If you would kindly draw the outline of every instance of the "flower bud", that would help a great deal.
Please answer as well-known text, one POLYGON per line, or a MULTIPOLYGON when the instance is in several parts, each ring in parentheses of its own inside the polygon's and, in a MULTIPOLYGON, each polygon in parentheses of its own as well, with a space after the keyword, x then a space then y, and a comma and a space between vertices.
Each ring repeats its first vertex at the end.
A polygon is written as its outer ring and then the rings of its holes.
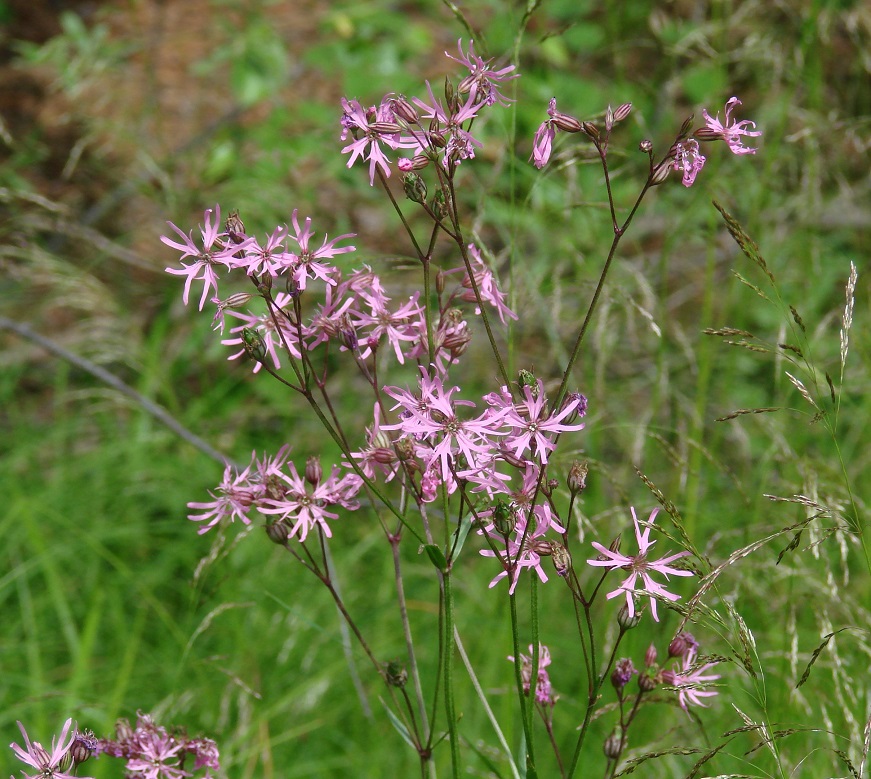
POLYGON ((589 464, 585 461, 581 462, 576 460, 571 465, 567 479, 567 486, 573 497, 586 488, 586 481, 589 469, 589 464))
POLYGON ((596 125, 590 122, 583 122, 582 127, 584 133, 594 140, 598 140, 600 136, 600 133, 596 125))
POLYGON ((567 548, 558 542, 552 542, 552 561, 557 575, 566 578, 571 570, 571 556, 567 548))
POLYGON ((648 154, 652 152, 653 148, 652 142, 648 139, 643 139, 639 144, 639 150, 643 152, 648 154))
POLYGON ((606 757, 612 760, 619 758, 623 750, 623 741, 619 734, 616 731, 611 733, 605 741, 603 745, 603 750, 606 757))
POLYGON ((693 115, 690 115, 683 123, 676 140, 681 140, 685 138, 691 128, 694 117, 693 115))
POLYGON ((658 654, 655 647, 651 642, 651 644, 646 651, 645 656, 645 665, 648 669, 655 665, 657 658, 658 654))
POLYGON ((659 685, 659 675, 648 672, 639 675, 638 683, 640 691, 647 692, 651 692, 659 685))
POLYGON ((272 542, 278 545, 284 545, 289 537, 289 529, 286 523, 282 518, 276 521, 265 524, 265 530, 268 537, 272 542))
POLYGON ((559 129, 566 132, 575 133, 583 131, 582 123, 576 118, 570 115, 555 111, 551 116, 551 122, 559 129))
POLYGON ((415 452, 414 442, 408 438, 403 438, 395 443, 395 450, 400 461, 407 462, 414 460, 415 452))
POLYGON ((240 219, 238 211, 231 211, 226 220, 225 224, 225 228, 231 240, 234 244, 241 244, 245 239, 245 229, 242 220, 240 219))
POLYGON ((688 651, 694 650, 698 650, 699 644, 691 633, 684 631, 676 635, 669 644, 668 649, 669 657, 684 657, 688 651))
POLYGON ((402 179, 404 191, 407 198, 411 201, 420 204, 425 203, 427 192, 427 188, 425 183, 419 175, 413 172, 405 173, 402 179))
POLYGON ((410 124, 416 124, 418 121, 418 114, 414 106, 402 95, 400 95, 392 101, 392 109, 395 116, 410 124))
POLYGON ((134 731, 128 720, 125 718, 121 718, 116 721, 115 730, 116 738, 115 740, 122 743, 126 743, 133 737, 134 731))
POLYGON ((622 690, 634 675, 638 673, 633 664, 631 658, 624 658, 617 661, 611 675, 611 682, 615 689, 622 690))
POLYGON ((629 610, 626 604, 624 603, 618 612, 617 617, 618 624, 624 632, 633 629, 640 623, 641 617, 641 613, 636 609, 633 616, 629 616, 629 610))
POLYGON ((321 480, 323 475, 323 471, 318 457, 314 456, 311 456, 307 458, 304 474, 304 477, 307 482, 313 486, 317 486, 321 480))
POLYGON ((672 169, 671 160, 666 160, 655 169, 651 177, 651 186, 655 186, 663 183, 668 177, 672 169))
POLYGON ((267 272, 263 272, 257 279, 256 286, 259 292, 263 293, 267 293, 271 291, 273 284, 273 276, 267 272))
POLYGON ((629 116, 632 108, 632 103, 624 103, 620 105, 614 110, 613 115, 613 119, 614 123, 622 121, 629 116))

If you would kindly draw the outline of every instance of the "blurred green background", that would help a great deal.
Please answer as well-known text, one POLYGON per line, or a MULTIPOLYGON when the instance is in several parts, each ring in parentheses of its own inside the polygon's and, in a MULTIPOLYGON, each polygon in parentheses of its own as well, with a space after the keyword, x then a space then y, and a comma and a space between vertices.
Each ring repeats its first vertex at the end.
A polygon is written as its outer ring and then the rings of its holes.
MULTIPOLYGON (((807 517, 814 509, 762 497, 802 494, 837 511, 820 519, 778 565, 789 534, 728 568, 711 598, 716 609, 734 606, 757 641, 755 680, 738 662, 721 665, 723 688, 698 725, 678 711, 664 732, 660 710, 643 711, 630 755, 677 744, 703 744, 745 724, 731 704, 771 729, 815 726, 779 741, 781 767, 755 734, 739 736, 705 771, 816 777, 849 771, 836 748, 856 762, 869 709, 869 573, 854 541, 826 531, 853 514, 868 524, 868 280, 871 93, 871 10, 865 1, 627 2, 544 1, 531 15, 520 44, 514 108, 492 114, 482 131, 486 148, 462 169, 462 207, 481 239, 495 252, 521 314, 512 362, 548 379, 558 376, 612 240, 599 169, 586 148, 562 142, 553 163, 540 173, 525 162, 551 96, 565 112, 593 119, 608 105, 633 102, 633 112, 615 136, 609 158, 617 203, 627 208, 644 178, 638 142, 649 137, 662 155, 687 115, 719 111, 733 94, 764 132, 757 155, 738 158, 707 145, 708 164, 691 190, 672 180, 651 194, 624 242, 574 378, 591 403, 587 429, 569 444, 593 464, 583 517, 607 539, 627 528, 629 504, 650 508, 654 500, 634 472, 636 465, 677 505, 695 541, 717 565, 738 547, 807 517), (721 202, 754 238, 777 280, 777 293, 729 237, 710 200, 721 202), (850 260, 860 270, 846 379, 840 387, 839 333, 850 260), (839 408, 836 436, 786 378, 788 369, 830 413, 829 373, 839 408), (732 346, 701 331, 728 326, 752 332, 767 352, 732 346), (794 689, 822 634, 857 624, 822 653, 806 686, 794 689), (736 409, 784 408, 715 422, 736 409), (733 271, 769 294, 764 300, 733 271)), ((191 0, 92 3, 0 1, 0 313, 111 372, 239 462, 290 441, 298 463, 320 446, 318 425, 272 381, 227 358, 206 317, 181 306, 181 285, 162 271, 177 258, 158 241, 169 219, 188 231, 214 203, 241 212, 250 233, 270 231, 298 207, 320 233, 357 232, 358 256, 405 290, 417 283, 384 197, 340 154, 339 97, 375 104, 387 92, 424 95, 423 79, 441 85, 460 37, 504 63, 513 48, 526 5, 511 2, 427 3, 191 0)), ((221 466, 148 416, 137 403, 10 329, 0 330, 1 549, 0 733, 18 741, 17 719, 42 741, 70 715, 102 736, 139 709, 217 739, 228 777, 416 776, 417 759, 388 724, 379 683, 355 654, 371 716, 353 691, 337 614, 328 596, 258 530, 200 537, 185 514, 220 481, 221 466)), ((513 747, 519 743, 504 592, 486 588, 495 571, 469 545, 458 587, 458 625, 478 675, 513 747)), ((402 656, 389 557, 378 526, 349 516, 331 546, 350 607, 384 659, 402 656)), ((558 583, 542 588, 542 640, 552 648, 559 743, 567 749, 583 716, 584 694, 567 593, 558 583)), ((405 549, 408 596, 425 669, 434 663, 437 593, 428 561, 405 549)), ((460 668, 458 698, 470 775, 495 776, 494 737, 460 668)), ((626 639, 638 665, 649 642, 665 647, 678 620, 671 614, 626 639)), ((466 397, 493 389, 494 370, 478 359, 462 364, 466 397)), ((695 758, 670 755, 644 764, 639 776, 683 776, 695 758)), ((705 651, 727 655, 740 641, 727 628, 696 631, 705 651)), ((589 776, 598 776, 608 715, 592 726, 589 776)), ((336 383, 346 413, 367 425, 372 408, 336 383)), ((97 778, 121 773, 104 760, 86 767, 97 778)), ((693 582, 675 586, 688 599, 693 582)))

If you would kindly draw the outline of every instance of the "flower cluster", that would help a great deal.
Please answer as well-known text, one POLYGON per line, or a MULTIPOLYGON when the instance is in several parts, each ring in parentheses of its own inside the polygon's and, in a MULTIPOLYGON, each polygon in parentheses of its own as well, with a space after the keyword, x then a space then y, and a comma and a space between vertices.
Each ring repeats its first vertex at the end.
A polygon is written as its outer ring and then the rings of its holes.
MULTIPOLYGON (((651 166, 651 183, 662 183, 670 170, 681 172, 683 185, 690 188, 705 164, 707 158, 700 153, 699 140, 706 141, 723 140, 735 155, 756 154, 756 148, 745 146, 742 139, 761 136, 763 132, 755 130, 756 124, 750 120, 733 121, 731 115, 735 107, 743 104, 736 96, 727 101, 725 109, 725 124, 719 120, 719 114, 712 118, 706 110, 701 110, 706 124, 687 138, 683 132, 671 147, 665 161, 656 167, 651 166)), ((555 135, 559 131, 584 134, 596 145, 603 157, 607 154, 607 143, 613 126, 630 114, 631 104, 624 104, 613 110, 609 106, 606 112, 604 134, 594 123, 581 121, 573 116, 557 111, 555 98, 551 98, 547 112, 549 118, 542 123, 535 134, 531 159, 537 168, 543 168, 551 157, 555 135)), ((652 145, 649 141, 642 141, 641 150, 651 153, 652 145)))
POLYGON ((18 759, 31 768, 36 769, 36 773, 30 774, 22 770, 21 772, 25 779, 77 779, 70 771, 90 757, 92 751, 87 744, 87 736, 79 733, 72 719, 67 719, 58 738, 52 738, 50 753, 40 742, 30 740, 29 736, 21 722, 17 723, 25 743, 24 748, 13 742, 10 747, 18 759), (80 743, 84 744, 84 749, 74 749, 80 743))
POLYGON ((213 740, 205 738, 189 738, 182 732, 175 729, 171 731, 155 723, 151 716, 139 713, 135 728, 124 718, 117 723, 115 738, 97 739, 90 733, 79 732, 71 718, 66 721, 58 738, 53 738, 50 753, 38 742, 31 741, 22 723, 17 723, 25 742, 25 749, 14 743, 10 745, 17 758, 38 772, 34 774, 22 773, 25 779, 88 779, 74 775, 77 767, 93 756, 104 755, 125 760, 126 775, 132 779, 182 779, 195 776, 195 772, 206 769, 200 776, 204 779, 212 776, 212 770, 220 770, 218 748, 213 740))
POLYGON ((286 530, 286 538, 296 537, 303 542, 311 530, 318 527, 328 538, 332 533, 327 520, 337 519, 338 515, 330 511, 330 507, 338 506, 352 511, 359 507, 356 497, 363 482, 360 476, 339 466, 334 466, 329 476, 325 480, 317 458, 309 458, 302 478, 299 474, 294 463, 288 460, 291 447, 285 444, 274 457, 265 456, 259 460, 254 452, 251 463, 243 471, 231 465, 226 465, 223 480, 210 502, 190 502, 188 506, 203 512, 189 515, 190 520, 206 523, 198 530, 201 535, 225 519, 251 524, 250 512, 254 509, 271 519, 270 524, 277 524, 286 530))
POLYGON ((680 633, 669 646, 669 655, 680 660, 680 664, 671 669, 662 671, 661 678, 664 683, 677 689, 679 705, 687 712, 690 705, 706 706, 703 699, 718 695, 717 691, 704 689, 710 683, 721 677, 717 674, 708 674, 704 672, 716 665, 716 661, 700 662, 698 658, 699 644, 690 633, 680 633))
POLYGON ((413 98, 410 102, 406 97, 387 94, 378 105, 366 109, 355 99, 342 99, 343 114, 341 120, 343 141, 352 140, 341 151, 350 155, 347 165, 351 167, 360 158, 369 161, 370 184, 374 184, 375 175, 378 170, 387 178, 391 175, 390 161, 383 147, 392 150, 405 150, 408 156, 398 161, 398 168, 404 172, 421 169, 434 160, 440 160, 445 171, 475 156, 475 151, 482 143, 472 135, 468 128, 482 110, 495 104, 506 105, 510 102, 500 91, 502 82, 518 77, 512 65, 497 70, 491 67, 492 60, 485 60, 475 54, 472 41, 466 54, 458 41, 459 56, 445 55, 467 68, 469 72, 455 89, 446 90, 444 102, 437 97, 427 81, 427 99, 413 98))
MULTIPOLYGON (((536 703, 544 707, 553 708, 559 696, 554 695, 548 673, 546 669, 551 663, 551 655, 548 647, 539 643, 539 652, 537 674, 533 670, 533 664, 534 648, 532 644, 528 646, 529 655, 520 653, 521 669, 521 677, 524 693, 529 696, 532 689, 532 681, 535 677, 535 684, 534 695, 536 703)), ((509 661, 515 662, 514 656, 507 656, 509 661)))

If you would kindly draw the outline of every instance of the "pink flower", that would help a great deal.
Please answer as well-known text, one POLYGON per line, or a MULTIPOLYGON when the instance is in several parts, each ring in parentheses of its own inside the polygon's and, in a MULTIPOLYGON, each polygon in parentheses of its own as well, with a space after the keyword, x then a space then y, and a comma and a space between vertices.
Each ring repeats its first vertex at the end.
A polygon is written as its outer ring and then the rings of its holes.
POLYGON ((550 100, 547 112, 551 119, 547 120, 540 125, 534 136, 533 151, 530 158, 533 162, 536 168, 541 169, 546 165, 550 158, 552 150, 552 145, 557 128, 552 118, 556 112, 556 99, 555 97, 550 100))
POLYGON ((353 138, 353 142, 342 149, 342 153, 352 153, 346 166, 350 168, 359 157, 364 156, 369 161, 370 185, 374 184, 376 169, 381 169, 385 177, 390 177, 389 160, 381 148, 381 142, 392 149, 403 148, 417 148, 417 142, 400 136, 400 127, 395 121, 392 107, 393 99, 385 96, 378 108, 372 107, 368 110, 364 109, 358 101, 342 99, 343 115, 341 120, 342 128, 341 139, 353 138))
POLYGON ((674 666, 678 670, 667 670, 662 673, 663 682, 674 687, 678 688, 679 704, 687 712, 689 705, 707 706, 701 699, 717 695, 717 691, 701 689, 708 683, 720 678, 720 675, 704 674, 706 670, 712 667, 718 663, 706 663, 700 666, 696 663, 697 655, 697 646, 684 654, 681 667, 674 666))
POLYGON ((697 175, 701 171, 707 159, 700 154, 698 141, 693 137, 676 144, 674 148, 674 160, 672 166, 675 171, 682 171, 683 175, 682 182, 684 186, 688 187, 692 186, 697 175))
POLYGON ((218 495, 210 491, 210 495, 216 500, 208 502, 191 502, 187 504, 190 509, 201 509, 204 513, 187 515, 190 520, 198 522, 207 522, 197 530, 199 534, 205 533, 226 518, 232 522, 237 519, 247 525, 251 523, 249 516, 250 509, 264 494, 263 484, 258 482, 256 476, 250 476, 254 457, 251 464, 240 473, 234 466, 226 465, 222 482, 217 489, 218 495))
POLYGON ((25 750, 13 742, 10 746, 18 759, 22 762, 33 768, 37 769, 37 773, 31 776, 22 771, 26 779, 77 779, 73 775, 67 773, 59 768, 59 764, 66 756, 77 735, 76 727, 71 718, 66 720, 58 739, 52 738, 50 754, 39 742, 31 741, 21 721, 17 723, 25 742, 25 750))
MULTIPOLYGON (((493 306, 496 310, 501 322, 506 324, 506 317, 517 320, 517 314, 510 310, 505 302, 506 296, 503 292, 499 290, 493 272, 483 259, 480 250, 473 244, 469 244, 468 248, 475 282, 482 300, 493 306)), ((468 302, 477 302, 471 280, 464 264, 463 266, 444 271, 445 275, 462 272, 464 276, 461 285, 464 291, 460 293, 460 298, 468 302)), ((476 314, 480 316, 480 308, 476 307, 476 314)))
POLYGON ((597 559, 587 560, 589 565, 609 568, 613 570, 622 569, 629 571, 630 575, 618 588, 607 594, 608 600, 624 593, 630 619, 635 615, 635 599, 640 595, 650 595, 651 614, 658 621, 656 595, 672 602, 677 601, 680 596, 667 591, 664 587, 653 580, 650 574, 654 572, 661 574, 668 578, 669 574, 680 576, 693 576, 692 572, 673 568, 668 564, 678 559, 689 555, 690 551, 683 551, 655 561, 648 560, 648 553, 655 542, 648 539, 659 508, 654 509, 649 518, 646 529, 642 532, 634 507, 631 510, 639 552, 634 556, 627 556, 611 550, 596 542, 591 544, 607 560, 597 559), (636 586, 640 576, 643 587, 636 586))
MULTIPOLYGON (((521 666, 521 676, 524 692, 529 695, 532 683, 532 676, 536 675, 535 698, 536 702, 545 706, 553 706, 558 698, 553 694, 552 687, 546 667, 551 664, 551 659, 549 648, 543 644, 539 644, 539 653, 537 673, 533 674, 533 663, 534 649, 532 644, 528 646, 529 655, 520 654, 521 666)), ((514 656, 508 656, 508 660, 514 662, 514 656)))
MULTIPOLYGON (((354 251, 354 246, 336 247, 337 242, 355 236, 351 234, 344 234, 330 241, 325 236, 320 248, 316 249, 311 248, 309 244, 314 232, 311 228, 311 218, 306 218, 304 227, 301 228, 297 218, 298 210, 294 209, 292 216, 292 222, 295 234, 288 236, 299 244, 299 253, 288 253, 285 267, 289 267, 299 290, 305 290, 307 278, 319 278, 331 285, 337 284, 332 277, 338 273, 337 268, 323 261, 338 255, 354 251)), ((273 268, 279 272, 283 268, 278 264, 274 264, 273 268)))
POLYGON ((704 136, 706 140, 712 137, 719 137, 725 141, 733 153, 739 155, 756 153, 757 149, 744 146, 742 142, 742 136, 751 137, 761 136, 763 132, 759 131, 744 129, 748 127, 756 128, 755 122, 747 120, 732 122, 731 113, 734 108, 743 104, 738 98, 734 96, 727 101, 725 108, 725 125, 719 121, 719 112, 716 118, 711 117, 706 110, 702 110, 708 132, 704 136))
POLYGON ((501 423, 511 428, 513 432, 505 439, 505 446, 517 459, 528 449, 545 465, 549 454, 556 448, 555 437, 564 432, 578 431, 584 428, 584 423, 570 424, 563 420, 575 413, 583 401, 585 407, 586 399, 581 395, 573 396, 564 404, 562 409, 551 413, 547 407, 547 398, 542 381, 538 380, 535 388, 528 385, 523 388, 525 399, 517 403, 511 403, 507 408, 502 405, 506 397, 511 398, 507 388, 503 386, 501 396, 494 393, 487 398, 493 408, 505 408, 506 412, 501 423))
POLYGON ((461 94, 467 94, 474 86, 477 90, 482 102, 486 105, 497 103, 503 106, 509 105, 512 101, 500 93, 497 86, 505 81, 517 78, 520 74, 511 72, 515 70, 515 65, 507 66, 499 70, 494 70, 490 66, 494 59, 484 60, 474 53, 474 42, 470 41, 467 55, 462 51, 462 39, 458 39, 458 45, 459 57, 455 57, 445 52, 446 56, 466 66, 470 70, 470 75, 463 79, 457 87, 457 91, 461 94))
MULTIPOLYGON (((227 358, 233 360, 246 355, 244 332, 248 330, 255 330, 262 339, 263 348, 271 360, 275 369, 280 370, 281 364, 280 354, 289 350, 294 357, 300 358, 299 341, 299 332, 282 312, 285 307, 291 305, 292 299, 288 293, 280 292, 275 297, 275 303, 278 310, 274 316, 270 311, 259 315, 229 310, 225 312, 227 316, 231 316, 241 320, 241 324, 231 328, 230 333, 237 334, 235 338, 223 339, 221 343, 227 346, 244 346, 241 350, 227 358), (276 321, 281 326, 276 328, 276 321)), ((253 373, 257 373, 264 367, 260 361, 254 361, 253 373)))
POLYGON ((178 269, 166 267, 165 272, 186 277, 183 296, 184 304, 188 304, 190 289, 193 281, 198 280, 205 281, 198 309, 202 310, 212 288, 217 296, 218 289, 217 278, 214 268, 218 265, 230 266, 233 254, 241 249, 245 248, 245 244, 227 247, 218 239, 225 234, 220 232, 220 207, 216 205, 214 222, 212 218, 213 210, 208 208, 204 213, 204 225, 201 229, 203 245, 202 250, 195 245, 190 234, 186 235, 172 222, 167 223, 181 238, 184 243, 179 243, 165 236, 160 239, 164 244, 181 252, 182 268, 178 269), (197 260, 190 265, 185 265, 183 261, 186 257, 193 257, 197 260))

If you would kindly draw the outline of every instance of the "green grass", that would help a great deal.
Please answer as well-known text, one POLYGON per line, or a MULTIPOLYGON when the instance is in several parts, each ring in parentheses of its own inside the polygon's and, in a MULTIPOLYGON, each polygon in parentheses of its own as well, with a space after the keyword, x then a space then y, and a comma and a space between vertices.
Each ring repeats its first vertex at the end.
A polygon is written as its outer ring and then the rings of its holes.
MULTIPOLYGON (((636 466, 675 504, 694 543, 716 567, 736 550, 812 516, 814 507, 766 498, 800 496, 837 510, 811 523, 790 552, 791 530, 725 568, 705 602, 713 609, 694 630, 707 652, 725 655, 719 697, 695 719, 651 705, 641 713, 628 756, 682 744, 708 748, 748 722, 786 733, 770 752, 757 731, 739 733, 698 775, 809 776, 848 775, 840 749, 858 766, 870 704, 866 680, 871 575, 859 545, 834 526, 868 524, 869 324, 867 317, 867 159, 859 143, 871 116, 862 3, 805 2, 790 18, 762 3, 714 3, 700 18, 657 4, 553 2, 533 15, 523 44, 515 114, 488 127, 489 150, 463 169, 462 205, 499 259, 524 319, 514 330, 512 365, 555 378, 583 316, 611 238, 598 168, 560 144, 561 160, 538 175, 525 162, 532 134, 554 93, 561 109, 585 117, 630 99, 635 110, 614 141, 616 198, 626 207, 640 181, 642 137, 664 147, 684 117, 702 105, 715 112, 734 93, 765 133, 759 155, 739 159, 711 146, 708 166, 691 191, 672 181, 653 192, 622 246, 574 377, 591 402, 586 431, 565 441, 565 459, 589 457, 592 475, 580 509, 588 536, 575 547, 576 564, 589 549, 592 528, 606 541, 628 528, 627 505, 656 505, 636 466), (839 332, 850 260, 860 271, 844 386, 840 387, 839 332), (776 290, 725 231, 714 198, 743 225, 776 278, 776 290), (818 406, 831 410, 826 371, 839 395, 836 434, 788 380, 787 370, 803 382, 818 406), (757 353, 701 331, 729 326, 751 332, 769 351, 757 353), (517 129, 517 159, 495 154, 514 121, 517 129), (795 687, 826 634, 845 628, 817 657, 805 684, 795 687), (716 422, 740 409, 782 408, 716 422)), ((16 719, 44 743, 69 715, 102 736, 139 709, 217 739, 228 777, 418 776, 418 759, 395 732, 382 704, 386 691, 354 643, 348 659, 338 613, 327 592, 256 528, 198 536, 185 507, 218 484, 222 468, 91 377, 4 333, 0 394, 1 550, 0 733, 20 743, 16 719), (352 686, 359 674, 365 702, 352 686)), ((120 117, 80 99, 66 109, 89 145, 66 187, 50 161, 61 153, 44 127, 21 131, 6 154, 0 186, 62 201, 70 217, 137 251, 155 273, 123 265, 109 248, 32 225, 48 212, 32 199, 0 199, 0 310, 106 366, 239 462, 290 441, 298 463, 324 445, 318 425, 274 382, 227 357, 204 317, 180 307, 178 284, 158 272, 172 260, 157 241, 167 218, 188 229, 214 203, 241 210, 248 225, 263 233, 299 207, 322 233, 357 232, 360 255, 405 291, 418 280, 395 265, 409 251, 362 169, 344 170, 332 97, 344 93, 372 103, 390 89, 419 95, 423 76, 437 84, 463 30, 443 6, 434 5, 408 22, 383 2, 335 4, 316 20, 305 46, 289 35, 293 4, 263 5, 237 43, 251 56, 235 61, 216 123, 197 125, 198 143, 144 133, 135 152, 128 145, 145 116, 120 117), (223 110, 259 97, 255 111, 226 117, 223 110), (99 190, 84 187, 88 171, 100 171, 99 190), (272 12, 281 34, 262 24, 272 12)), ((495 571, 470 537, 454 579, 457 626, 482 688, 516 757, 522 749, 504 587, 486 588, 495 571)), ((349 609, 383 661, 404 656, 388 547, 370 512, 339 520, 330 550, 349 609)), ((584 681, 567 588, 555 576, 538 590, 541 638, 552 650, 558 744, 568 752, 584 713, 584 681)), ((432 680, 437 660, 438 592, 431 564, 413 542, 402 545, 406 595, 424 679, 432 680)), ((58 84, 69 99, 83 89, 118 90, 112 69, 137 66, 117 56, 138 42, 73 25, 65 37, 78 53, 78 81, 58 84)), ((460 661, 455 667, 465 766, 475 775, 510 774, 460 661)), ((469 14, 494 54, 510 50, 518 18, 506 4, 481 2, 469 14)), ((665 647, 680 617, 668 611, 659 625, 645 621, 622 644, 638 665, 650 641, 665 647)), ((337 377, 332 387, 359 438, 370 411, 351 378, 337 377)), ((583 775, 600 776, 613 719, 606 714, 591 726, 583 775)), ((686 776, 699 756, 668 755, 642 764, 639 776, 686 776)), ((215 54, 190 73, 191 106, 203 99, 202 73, 218 84, 231 64, 215 54)), ((491 391, 494 369, 473 346, 464 385, 491 391)), ((235 6, 225 3, 207 31, 215 49, 233 33, 235 6)), ((557 776, 541 729, 535 735, 541 776, 557 776)), ((28 61, 56 67, 62 41, 28 55, 28 61)), ((105 759, 85 767, 98 779, 121 773, 105 759)), ((437 747, 439 775, 450 775, 448 747, 437 747)), ((529 591, 521 589, 521 624, 529 630, 529 591)), ((698 581, 673 582, 685 605, 698 581)), ((614 603, 597 603, 600 620, 613 620, 614 603)))

